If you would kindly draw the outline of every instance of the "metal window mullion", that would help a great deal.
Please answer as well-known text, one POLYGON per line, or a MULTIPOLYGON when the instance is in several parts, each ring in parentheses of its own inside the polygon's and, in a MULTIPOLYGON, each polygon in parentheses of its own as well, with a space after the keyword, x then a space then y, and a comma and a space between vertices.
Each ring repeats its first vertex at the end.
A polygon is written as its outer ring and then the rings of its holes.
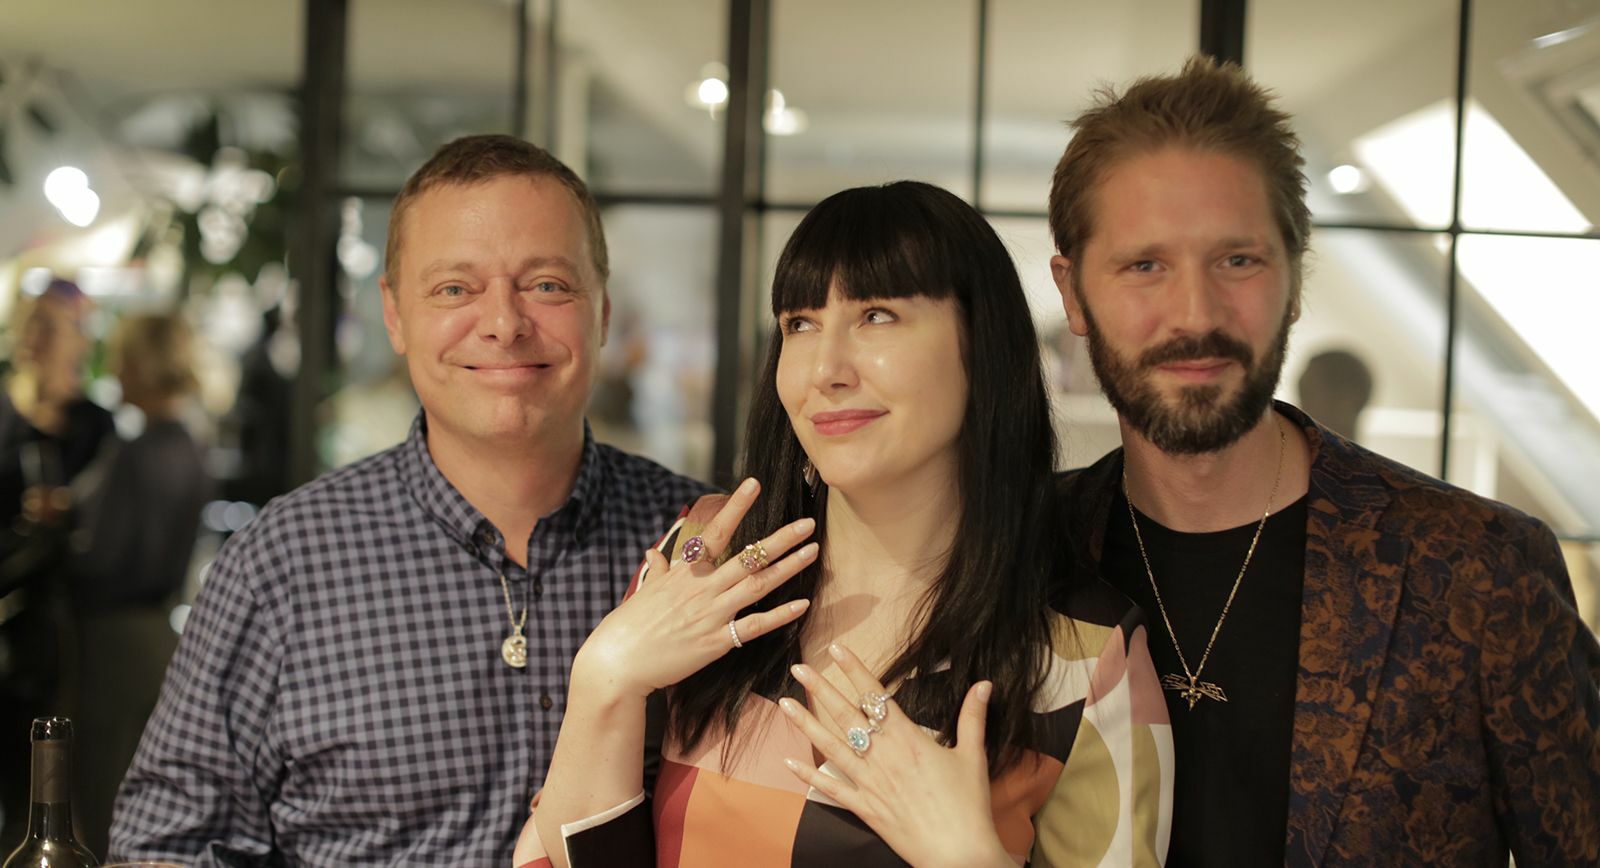
POLYGON ((1246 23, 1246 0, 1200 0, 1200 52, 1221 61, 1244 66, 1244 58, 1246 23))
POLYGON ((729 0, 728 39, 729 100, 724 133, 723 168, 718 198, 719 227, 715 325, 717 349, 712 399, 713 456, 712 481, 726 485, 731 483, 737 455, 739 410, 750 374, 745 360, 744 319, 747 275, 756 260, 753 225, 763 197, 765 134, 762 124, 769 76, 770 0, 729 0))
POLYGON ((986 89, 988 58, 988 25, 990 14, 989 0, 976 0, 977 33, 976 38, 973 122, 973 141, 971 182, 972 186, 971 201, 975 209, 982 211, 982 189, 985 156, 984 139, 987 108, 986 89))
POLYGON ((1464 133, 1468 87, 1471 11, 1471 0, 1461 0, 1459 9, 1454 144, 1454 158, 1446 283, 1446 314, 1441 412, 1442 418, 1438 477, 1448 480, 1455 388, 1455 350, 1457 341, 1460 283, 1458 249, 1461 236, 1461 204, 1463 181, 1464 133))
POLYGON ((290 266, 299 288, 296 322, 300 340, 300 365, 291 392, 288 463, 284 490, 312 480, 319 470, 316 409, 324 398, 337 357, 333 350, 333 330, 339 298, 336 290, 337 260, 334 254, 337 225, 334 195, 337 189, 347 61, 348 0, 306 0, 304 52, 300 98, 301 119, 300 138, 301 181, 291 239, 290 266))

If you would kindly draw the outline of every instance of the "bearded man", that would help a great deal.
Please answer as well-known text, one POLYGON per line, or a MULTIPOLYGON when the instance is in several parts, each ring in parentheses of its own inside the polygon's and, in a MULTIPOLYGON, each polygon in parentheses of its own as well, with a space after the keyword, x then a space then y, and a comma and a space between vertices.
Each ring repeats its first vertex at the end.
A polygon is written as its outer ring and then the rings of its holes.
POLYGON ((1542 522, 1366 451, 1273 397, 1299 301, 1310 226, 1302 158, 1287 116, 1237 68, 1195 58, 1176 76, 1143 79, 1085 112, 1054 174, 1049 220, 1058 250, 1051 265, 1073 332, 1087 339, 1094 369, 1119 418, 1123 447, 1059 483, 1079 568, 1102 575, 1149 611, 1152 653, 1166 689, 1177 758, 1169 865, 1504 865, 1509 850, 1519 866, 1600 864, 1600 649, 1576 613, 1570 581, 1555 538, 1542 522))

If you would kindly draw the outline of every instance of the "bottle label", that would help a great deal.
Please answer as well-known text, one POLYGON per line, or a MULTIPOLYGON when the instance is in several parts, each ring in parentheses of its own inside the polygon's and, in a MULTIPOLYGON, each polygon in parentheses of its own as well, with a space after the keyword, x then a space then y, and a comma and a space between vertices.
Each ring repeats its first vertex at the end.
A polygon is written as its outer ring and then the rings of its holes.
POLYGON ((32 760, 32 801, 49 804, 69 802, 70 798, 71 780, 71 741, 41 741, 33 743, 32 760))

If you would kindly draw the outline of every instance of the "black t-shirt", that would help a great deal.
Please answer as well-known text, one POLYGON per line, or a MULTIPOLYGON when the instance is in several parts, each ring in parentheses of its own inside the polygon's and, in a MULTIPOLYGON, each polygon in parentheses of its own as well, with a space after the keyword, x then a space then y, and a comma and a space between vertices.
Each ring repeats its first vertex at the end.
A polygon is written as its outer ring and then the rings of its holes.
MULTIPOLYGON (((1259 866, 1284 864, 1290 761, 1306 536, 1305 497, 1270 517, 1199 680, 1220 686, 1228 701, 1201 698, 1193 707, 1174 690, 1164 690, 1172 723, 1175 755, 1175 789, 1169 866, 1259 866)), ((1178 533, 1139 514, 1139 527, 1167 612, 1191 668, 1198 665, 1255 533, 1256 523, 1214 533, 1178 533)), ((1101 567, 1104 577, 1145 610, 1149 623, 1149 643, 1158 676, 1184 675, 1133 534, 1125 499, 1119 493, 1112 503, 1101 567)))

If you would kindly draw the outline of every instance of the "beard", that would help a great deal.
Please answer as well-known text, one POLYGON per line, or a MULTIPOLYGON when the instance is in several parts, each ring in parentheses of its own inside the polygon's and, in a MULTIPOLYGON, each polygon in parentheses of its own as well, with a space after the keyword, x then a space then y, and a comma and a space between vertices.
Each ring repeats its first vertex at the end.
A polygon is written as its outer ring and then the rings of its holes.
POLYGON ((1234 443, 1259 422, 1271 402, 1285 358, 1290 328, 1293 322, 1292 309, 1287 310, 1275 338, 1258 360, 1247 344, 1218 330, 1196 337, 1179 337, 1145 350, 1131 361, 1110 347, 1081 298, 1091 364, 1105 396, 1125 421, 1154 445, 1167 454, 1192 455, 1218 451, 1234 443), (1164 398, 1152 379, 1155 367, 1169 363, 1205 359, 1224 359, 1240 362, 1246 375, 1235 393, 1228 397, 1220 385, 1182 386, 1173 399, 1164 398))

